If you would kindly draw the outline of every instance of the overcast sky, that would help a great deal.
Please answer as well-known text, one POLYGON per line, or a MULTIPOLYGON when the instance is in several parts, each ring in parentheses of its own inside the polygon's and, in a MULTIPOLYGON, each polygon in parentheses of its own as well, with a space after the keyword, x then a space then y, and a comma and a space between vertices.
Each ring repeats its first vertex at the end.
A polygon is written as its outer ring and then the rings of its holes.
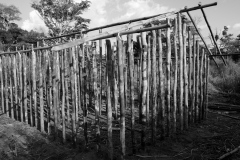
MULTIPOLYGON (((90 28, 107 24, 135 18, 148 16, 166 12, 183 8, 186 6, 189 8, 198 5, 199 0, 90 0, 92 4, 88 11, 84 12, 82 16, 86 18, 90 18, 91 20, 90 28)), ((240 34, 240 0, 201 0, 202 5, 212 3, 217 1, 219 5, 205 9, 204 8, 206 15, 215 34, 217 29, 220 33, 224 26, 229 26, 229 33, 233 33, 235 36, 240 34)), ((22 14, 21 13, 22 20, 16 23, 22 28, 28 30, 44 31, 46 28, 38 13, 31 8, 32 0, 1 0, 1 3, 9 5, 12 4, 18 7, 22 14)), ((191 13, 193 17, 202 17, 201 22, 199 26, 202 30, 203 37, 208 37, 209 32, 202 16, 201 11, 192 11, 191 13)), ((74 0, 79 2, 82 0, 74 0)))

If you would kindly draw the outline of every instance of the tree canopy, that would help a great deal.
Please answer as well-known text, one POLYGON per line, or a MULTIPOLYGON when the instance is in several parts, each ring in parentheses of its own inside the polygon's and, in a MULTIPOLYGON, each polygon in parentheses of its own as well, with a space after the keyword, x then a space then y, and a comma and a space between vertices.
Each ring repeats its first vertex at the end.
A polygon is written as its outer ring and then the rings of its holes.
POLYGON ((32 9, 33 8, 39 12, 49 30, 49 35, 52 36, 56 36, 73 32, 81 31, 83 29, 87 29, 90 19, 86 19, 80 16, 84 11, 90 7, 90 1, 86 0, 81 1, 81 3, 77 3, 72 0, 40 0, 39 2, 35 1, 32 5, 32 9))

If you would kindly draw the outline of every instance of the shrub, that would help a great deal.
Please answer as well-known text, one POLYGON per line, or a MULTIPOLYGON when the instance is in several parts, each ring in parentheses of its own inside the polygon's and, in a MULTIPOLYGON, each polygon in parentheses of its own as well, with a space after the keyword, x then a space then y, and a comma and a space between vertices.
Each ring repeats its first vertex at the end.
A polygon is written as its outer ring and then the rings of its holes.
POLYGON ((240 62, 237 63, 230 59, 226 60, 226 65, 227 63, 226 67, 221 59, 216 59, 216 60, 219 65, 219 69, 215 64, 211 63, 210 65, 209 82, 220 91, 228 93, 240 93, 240 62))

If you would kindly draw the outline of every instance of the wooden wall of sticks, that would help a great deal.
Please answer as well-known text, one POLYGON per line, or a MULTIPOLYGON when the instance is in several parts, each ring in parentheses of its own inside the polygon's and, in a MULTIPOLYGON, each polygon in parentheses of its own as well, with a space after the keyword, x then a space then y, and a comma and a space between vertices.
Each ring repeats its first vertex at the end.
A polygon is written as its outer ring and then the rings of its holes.
POLYGON ((206 118, 208 71, 209 60, 205 49, 200 46, 195 34, 193 34, 178 12, 176 19, 166 19, 174 25, 150 31, 141 30, 140 34, 132 33, 127 35, 127 41, 123 41, 121 33, 115 37, 117 45, 113 46, 112 41, 108 39, 100 39, 97 47, 95 41, 89 44, 85 43, 53 52, 49 46, 38 50, 29 50, 8 54, 0 54, 0 84, 1 111, 8 116, 37 128, 41 131, 52 135, 57 139, 61 139, 63 143, 71 141, 73 146, 80 145, 87 147, 93 143, 97 146, 97 150, 100 150, 102 145, 107 145, 110 160, 114 155, 120 153, 122 160, 126 154, 126 147, 132 148, 128 152, 136 153, 139 146, 145 150, 146 142, 150 141, 154 145, 157 139, 162 139, 188 128, 190 124, 198 123, 206 118), (121 152, 117 152, 116 144, 120 145, 121 152), (119 138, 114 138, 113 131, 118 133, 119 138), (108 143, 103 144, 104 137, 108 143), (102 53, 105 46, 106 53, 102 53), (137 42, 133 41, 135 35, 137 42), (103 41, 107 42, 104 47, 103 41))

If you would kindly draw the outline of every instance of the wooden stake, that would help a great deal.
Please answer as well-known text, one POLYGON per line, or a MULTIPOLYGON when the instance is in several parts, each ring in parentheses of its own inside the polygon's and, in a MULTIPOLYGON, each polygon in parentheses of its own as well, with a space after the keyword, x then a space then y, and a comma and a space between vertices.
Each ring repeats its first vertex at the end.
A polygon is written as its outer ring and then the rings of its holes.
POLYGON ((134 131, 135 125, 135 113, 134 96, 134 72, 133 74, 134 67, 134 63, 133 46, 133 39, 132 41, 133 35, 131 34, 127 36, 128 48, 128 65, 130 80, 129 78, 130 84, 129 82, 130 92, 130 98, 131 114, 131 133, 132 147, 132 151, 134 155, 136 153, 136 149, 135 144, 136 146, 135 137, 135 129, 134 131))
POLYGON ((65 91, 65 74, 66 70, 65 72, 65 67, 64 63, 65 57, 67 54, 67 53, 63 51, 61 57, 61 81, 62 85, 61 83, 62 87, 62 107, 61 105, 62 109, 61 107, 62 113, 62 128, 63 144, 67 143, 66 142, 66 125, 65 121, 66 123, 65 118, 65 98, 66 100, 65 91))
POLYGON ((192 101, 191 105, 192 111, 192 122, 196 122, 196 108, 195 104, 196 100, 195 101, 196 97, 196 86, 195 88, 196 84, 196 44, 195 35, 193 35, 193 60, 192 58, 193 62, 192 64, 193 66, 193 71, 192 75, 193 73, 192 77, 193 75, 192 90, 192 101))
POLYGON ((24 53, 22 54, 23 58, 22 56, 23 60, 23 97, 24 113, 25 123, 28 124, 28 114, 27 99, 27 56, 26 54, 28 53, 24 53))
POLYGON ((3 75, 4 61, 3 63, 4 59, 4 56, 1 56, 0 59, 0 74, 1 88, 1 105, 2 113, 5 113, 4 96, 4 86, 3 75))
POLYGON ((173 96, 173 110, 172 114, 173 112, 172 118, 173 116, 173 131, 174 135, 176 133, 177 123, 177 112, 176 114, 177 108, 177 92, 178 80, 177 82, 178 74, 178 53, 177 38, 178 30, 177 32, 177 27, 178 23, 177 22, 177 18, 175 18, 174 23, 175 21, 174 34, 174 52, 175 52, 174 54, 175 58, 174 79, 173 96))
POLYGON ((150 83, 151 85, 150 80, 151 64, 151 60, 150 56, 151 52, 151 45, 150 40, 151 42, 151 38, 150 34, 148 35, 147 36, 147 71, 148 69, 147 74, 147 81, 148 83, 147 92, 146 113, 147 125, 149 126, 150 121, 149 120, 149 115, 150 117, 149 113, 150 99, 150 83))
POLYGON ((204 111, 203 106, 203 66, 204 54, 204 50, 202 47, 201 51, 202 50, 200 58, 200 72, 199 77, 200 75, 199 80, 199 84, 200 96, 199 111, 200 111, 199 114, 200 114, 199 119, 202 120, 203 118, 203 111, 204 113, 203 109, 204 111))
POLYGON ((188 50, 189 48, 188 53, 189 56, 188 60, 189 64, 188 65, 188 86, 189 102, 189 106, 190 104, 189 109, 188 115, 189 119, 189 123, 192 122, 192 115, 193 117, 192 112, 193 106, 191 105, 192 103, 192 97, 193 99, 192 92, 192 70, 193 72, 192 67, 193 67, 192 64, 192 49, 191 36, 192 38, 190 27, 188 27, 188 50))
POLYGON ((179 56, 179 95, 180 93, 179 98, 179 105, 178 103, 180 110, 180 129, 182 132, 184 125, 183 127, 184 122, 183 119, 184 121, 183 112, 183 45, 182 28, 182 18, 180 14, 178 12, 178 30, 179 46, 179 51, 180 49, 179 56))
MULTIPOLYGON (((13 74, 14 88, 14 98, 15 102, 14 103, 14 107, 15 119, 18 120, 18 98, 17 91, 18 93, 17 86, 18 88, 17 81, 17 68, 16 59, 16 55, 13 55, 13 74)), ((1 72, 0 75, 1 77, 1 72)))
MULTIPOLYGON (((166 69, 167 86, 167 104, 166 102, 167 108, 167 126, 168 126, 167 128, 166 135, 169 136, 171 131, 171 122, 170 113, 171 115, 170 111, 171 103, 170 99, 171 95, 171 67, 170 68, 171 62, 171 45, 170 28, 167 28, 166 32, 167 44, 167 52, 166 69)), ((169 23, 169 19, 167 19, 168 24, 169 23)))
POLYGON ((162 33, 160 29, 158 31, 158 41, 159 53, 159 57, 158 61, 159 60, 158 64, 159 70, 159 78, 160 84, 159 88, 160 98, 160 104, 161 108, 159 110, 159 117, 161 118, 159 118, 161 130, 161 137, 163 138, 165 135, 165 131, 166 133, 165 128, 165 87, 164 82, 163 65, 163 61, 162 59, 163 55, 162 38, 162 33))
POLYGON ((200 50, 199 46, 199 42, 197 39, 196 44, 196 70, 193 71, 196 71, 196 84, 195 89, 196 87, 195 92, 195 93, 196 99, 195 97, 196 101, 195 103, 196 109, 196 121, 199 122, 199 74, 200 68, 199 63, 200 65, 199 60, 199 54, 200 50))
POLYGON ((125 159, 126 150, 125 141, 125 107, 124 90, 124 83, 123 66, 123 62, 122 58, 123 50, 123 46, 122 41, 120 36, 118 36, 117 39, 117 44, 118 50, 117 48, 118 64, 119 73, 118 71, 119 81, 119 87, 120 105, 120 134, 121 152, 121 158, 122 160, 125 159))
POLYGON ((108 135, 108 156, 110 160, 114 159, 113 158, 113 151, 112 134, 112 113, 111 96, 111 83, 110 85, 112 78, 112 55, 111 42, 110 40, 106 40, 107 50, 107 65, 106 63, 107 71, 107 113, 108 135))
MULTIPOLYGON (((100 109, 99 113, 101 116, 102 112, 101 114, 102 110, 102 40, 99 40, 99 52, 100 56, 99 59, 100 57, 99 64, 99 75, 100 83, 99 90, 100 88, 99 97, 99 109, 100 109)), ((99 33, 102 33, 102 29, 101 30, 100 28, 99 33)))
POLYGON ((12 61, 12 55, 9 55, 9 63, 8 61, 9 65, 9 89, 10 93, 9 91, 10 95, 9 94, 10 102, 10 110, 7 112, 9 112, 9 116, 13 119, 14 119, 14 110, 13 106, 14 107, 13 92, 13 76, 12 72, 13 74, 12 69, 13 66, 12 61))
POLYGON ((8 73, 9 71, 8 70, 9 66, 8 68, 8 63, 6 62, 10 61, 7 59, 10 58, 6 55, 5 54, 4 63, 4 67, 5 65, 4 70, 5 84, 5 97, 4 95, 5 100, 5 104, 6 108, 5 112, 8 113, 5 115, 9 116, 9 113, 6 112, 9 112, 9 100, 8 96, 9 98, 8 91, 8 82, 9 78, 8 73))
POLYGON ((187 45, 186 42, 187 44, 186 28, 186 24, 183 20, 183 65, 184 81, 184 120, 185 128, 188 129, 188 109, 189 111, 188 106, 188 78, 187 61, 187 53, 186 49, 187 45))
POLYGON ((93 80, 94 94, 95 110, 95 117, 96 133, 96 142, 97 152, 99 152, 100 148, 100 129, 99 114, 100 110, 99 106, 98 95, 98 93, 99 95, 98 90, 99 92, 97 84, 98 80, 97 76, 98 76, 97 62, 96 57, 96 49, 94 45, 93 52, 93 60, 92 58, 93 72, 94 77, 93 80))

